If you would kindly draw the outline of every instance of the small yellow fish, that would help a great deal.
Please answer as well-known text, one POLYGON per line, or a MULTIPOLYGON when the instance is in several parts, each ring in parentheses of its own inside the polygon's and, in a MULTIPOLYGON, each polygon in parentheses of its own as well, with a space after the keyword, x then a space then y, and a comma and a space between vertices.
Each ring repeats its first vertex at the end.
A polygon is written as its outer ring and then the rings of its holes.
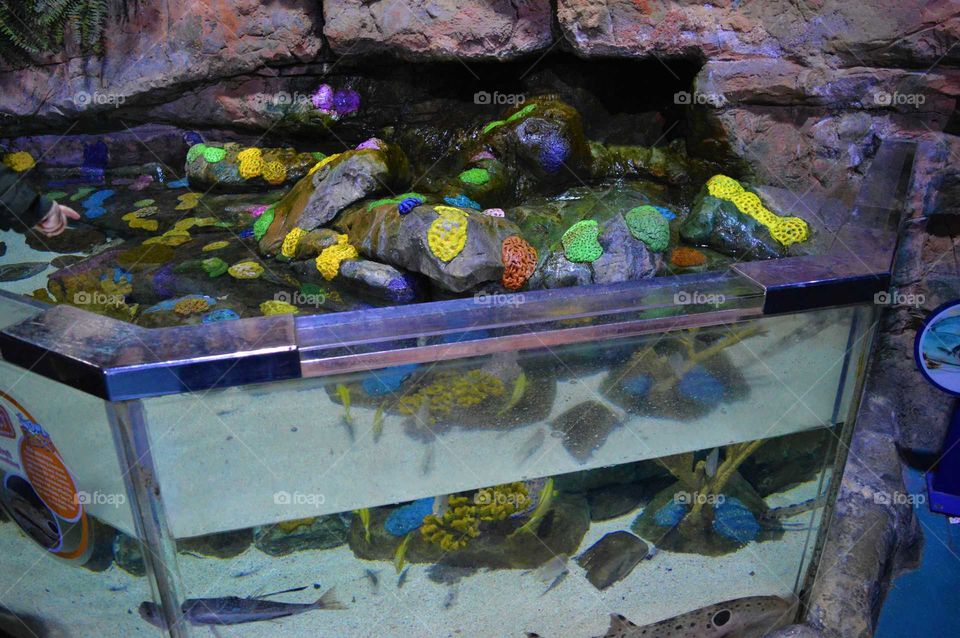
POLYGON ((350 410, 351 404, 350 391, 348 387, 342 384, 338 384, 336 387, 336 392, 344 407, 345 413, 344 417, 347 424, 352 426, 353 422, 350 410))
POLYGON ((370 525, 371 521, 370 512, 369 508, 362 508, 355 511, 363 525, 365 539, 368 545, 371 541, 370 525))
POLYGON ((517 405, 524 395, 527 387, 527 378, 524 372, 521 371, 519 375, 515 380, 512 394, 508 402, 498 413, 499 416, 504 414, 517 405))
POLYGON ((409 532, 404 538, 398 547, 395 554, 394 561, 395 570, 397 574, 400 574, 406 564, 406 554, 409 543, 416 532, 409 532))
POLYGON ((538 527, 543 518, 552 506, 552 502, 557 493, 553 488, 554 482, 552 477, 545 482, 539 497, 539 501, 530 518, 527 522, 515 531, 511 536, 515 535, 521 532, 527 532, 534 533, 538 527))
POLYGON ((374 442, 377 442, 382 434, 384 417, 384 406, 386 402, 379 405, 374 415, 373 424, 373 438, 374 442))

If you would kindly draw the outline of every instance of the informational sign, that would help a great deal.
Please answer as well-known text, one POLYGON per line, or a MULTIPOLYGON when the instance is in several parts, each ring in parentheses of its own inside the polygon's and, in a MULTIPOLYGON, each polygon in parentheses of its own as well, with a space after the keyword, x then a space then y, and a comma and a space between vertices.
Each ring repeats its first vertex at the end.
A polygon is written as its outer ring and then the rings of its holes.
POLYGON ((922 328, 917 334, 915 345, 915 355, 918 367, 927 380, 943 391, 960 396, 960 299, 940 306, 927 317, 922 328))
POLYGON ((49 434, 22 404, 8 394, 0 391, 0 474, 3 478, 0 488, 0 505, 27 536, 46 550, 64 559, 86 561, 92 549, 90 524, 84 511, 83 502, 75 481, 49 434))

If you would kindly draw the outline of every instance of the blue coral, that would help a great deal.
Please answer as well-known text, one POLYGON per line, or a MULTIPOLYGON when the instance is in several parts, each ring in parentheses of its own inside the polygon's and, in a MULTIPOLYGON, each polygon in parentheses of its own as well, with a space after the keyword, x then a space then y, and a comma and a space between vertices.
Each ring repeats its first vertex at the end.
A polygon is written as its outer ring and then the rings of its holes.
POLYGON ((541 166, 546 173, 551 174, 559 171, 569 156, 571 151, 570 146, 566 139, 559 137, 548 139, 540 149, 539 159, 541 166))
POLYGON ((348 89, 336 91, 333 97, 333 107, 337 114, 341 116, 352 114, 359 110, 360 104, 360 95, 355 91, 348 89))
POLYGON ((674 497, 664 505, 655 513, 654 518, 655 523, 661 527, 674 527, 680 523, 687 514, 687 506, 674 497))
POLYGON ((731 540, 741 543, 746 543, 754 540, 758 537, 761 527, 754 514, 738 499, 734 497, 725 497, 713 507, 714 515, 713 530, 731 540))
POLYGON ((423 200, 416 197, 409 197, 398 203, 397 207, 399 215, 405 215, 411 212, 416 207, 423 204, 423 200))
POLYGON ((238 320, 240 317, 234 310, 226 308, 211 311, 203 315, 201 320, 203 324, 214 323, 222 321, 238 320))
POLYGON ((397 392, 403 383, 417 368, 419 364, 409 364, 378 370, 363 380, 362 386, 367 395, 377 397, 397 392))
POLYGON ((107 212, 103 205, 106 200, 115 194, 115 190, 108 189, 98 191, 90 195, 83 203, 83 207, 85 211, 85 217, 89 219, 95 219, 103 215, 107 212))
POLYGON ((254 231, 252 227, 242 229, 238 234, 238 238, 245 239, 249 238, 254 237, 254 231))
POLYGON ((385 529, 393 536, 402 537, 421 527, 424 518, 432 513, 434 500, 432 497, 418 500, 393 510, 387 518, 384 524, 385 529))
POLYGON ((718 405, 722 400, 725 392, 723 384, 713 375, 698 364, 684 375, 679 384, 680 393, 686 398, 708 406, 718 405))
POLYGON ((676 214, 667 208, 659 206, 653 206, 668 222, 676 218, 676 214))
POLYGON ((397 303, 407 303, 415 300, 417 296, 417 283, 413 276, 403 275, 391 279, 387 286, 387 291, 389 299, 397 303))
POLYGON ((189 186, 189 182, 188 178, 183 178, 175 181, 168 182, 167 187, 171 189, 175 189, 186 188, 189 186))
POLYGON ((203 139, 201 135, 195 131, 188 131, 183 134, 183 139, 187 146, 193 146, 197 144, 203 143, 203 139))
POLYGON ((462 208, 469 208, 477 210, 482 210, 482 206, 465 195, 461 194, 454 197, 445 197, 444 201, 451 206, 462 208))

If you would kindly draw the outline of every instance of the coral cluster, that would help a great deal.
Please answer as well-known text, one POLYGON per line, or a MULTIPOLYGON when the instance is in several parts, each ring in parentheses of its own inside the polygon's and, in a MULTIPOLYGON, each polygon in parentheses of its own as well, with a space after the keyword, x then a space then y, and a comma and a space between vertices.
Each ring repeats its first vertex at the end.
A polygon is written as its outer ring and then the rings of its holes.
POLYGON ((413 394, 402 397, 397 407, 401 413, 411 415, 419 411, 424 401, 428 403, 428 412, 431 417, 450 415, 454 407, 461 408, 469 408, 477 405, 490 398, 504 396, 505 390, 502 381, 496 377, 481 370, 472 370, 464 374, 449 371, 438 374, 437 380, 413 394))
POLYGON ((670 262, 673 266, 682 267, 693 267, 700 266, 706 263, 706 256, 700 251, 696 249, 684 246, 678 246, 671 251, 670 262))
POLYGON ((342 234, 337 236, 337 243, 324 249, 316 259, 316 265, 317 269, 326 280, 332 280, 339 272, 341 261, 348 259, 355 259, 360 255, 355 247, 348 243, 349 239, 347 235, 342 234))
POLYGON ((598 243, 599 229, 598 223, 593 220, 581 220, 569 228, 563 235, 561 239, 566 258, 572 262, 588 263, 597 260, 603 253, 603 247, 598 243))
POLYGON ((255 279, 260 277, 264 273, 264 268, 258 263, 254 261, 241 261, 229 267, 227 272, 233 277, 237 279, 255 279))
POLYGON ((464 248, 467 238, 468 215, 457 208, 445 206, 438 206, 434 208, 439 217, 432 222, 427 232, 428 245, 432 253, 441 261, 448 262, 457 256, 464 248))
POLYGON ((501 218, 505 218, 505 211, 500 208, 490 208, 482 211, 484 215, 501 218))
POLYGON ((535 271, 538 257, 536 249, 518 235, 512 235, 503 240, 501 254, 504 267, 504 271, 501 282, 504 287, 510 290, 519 290, 535 271))
POLYGON ((662 252, 668 247, 670 237, 669 224, 662 214, 653 206, 645 205, 632 209, 626 213, 625 218, 626 225, 633 237, 645 243, 649 249, 655 252, 662 252))
POLYGON ((440 516, 432 514, 426 516, 420 529, 424 540, 436 544, 445 551, 453 551, 464 548, 471 539, 480 535, 480 524, 486 522, 502 521, 523 510, 530 499, 525 484, 520 482, 479 489, 472 498, 461 495, 450 495, 447 510, 440 516))
POLYGON ((241 177, 246 180, 254 178, 261 175, 264 167, 261 150, 258 148, 248 148, 238 153, 237 158, 239 165, 239 172, 241 177))
POLYGON ((745 190, 739 182, 727 176, 721 175, 715 175, 707 181, 707 191, 711 196, 732 202, 740 212, 754 219, 767 228, 771 235, 776 241, 785 246, 805 241, 809 238, 809 227, 806 221, 796 216, 781 217, 764 207, 759 197, 754 193, 745 190))
POLYGON ((21 151, 6 154, 3 158, 3 164, 15 172, 24 172, 31 169, 35 166, 35 162, 31 154, 25 151, 21 151))
POLYGON ((482 207, 480 204, 463 194, 459 194, 457 195, 444 197, 444 201, 451 206, 462 208, 469 208, 481 211, 482 207))
POLYGON ((284 257, 293 258, 296 252, 297 246, 302 238, 306 233, 306 231, 299 227, 295 227, 284 238, 281 248, 281 253, 284 257))

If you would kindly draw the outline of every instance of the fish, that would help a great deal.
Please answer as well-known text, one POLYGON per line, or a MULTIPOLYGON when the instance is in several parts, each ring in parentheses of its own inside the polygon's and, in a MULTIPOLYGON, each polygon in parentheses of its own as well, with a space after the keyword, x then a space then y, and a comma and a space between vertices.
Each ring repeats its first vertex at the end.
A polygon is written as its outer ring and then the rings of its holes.
POLYGON ((534 577, 541 582, 548 585, 546 589, 541 595, 545 595, 559 585, 562 580, 569 574, 569 570, 568 566, 569 558, 567 554, 559 554, 542 565, 532 572, 534 577))
POLYGON ((526 391, 527 385, 527 378, 524 372, 522 370, 515 380, 512 394, 506 405, 497 413, 498 417, 503 415, 516 406, 523 397, 526 391))
POLYGON ((435 461, 435 444, 430 444, 427 448, 421 467, 421 472, 423 475, 427 475, 431 473, 434 467, 435 461))
POLYGON ((773 508, 764 513, 761 517, 763 522, 771 521, 775 521, 779 519, 791 517, 800 514, 822 507, 827 503, 826 494, 821 496, 804 501, 794 505, 773 508))
POLYGON ((344 421, 347 426, 352 440, 354 439, 353 428, 353 422, 350 409, 351 405, 351 400, 350 391, 348 387, 342 384, 337 384, 336 389, 337 394, 344 408, 344 421))
POLYGON ((443 604, 443 609, 450 609, 455 604, 458 594, 458 589, 455 587, 448 592, 443 604))
POLYGON ((516 456, 518 464, 521 464, 528 460, 544 443, 546 436, 546 430, 540 426, 533 435, 522 444, 517 450, 516 456))
POLYGON ((397 582, 397 588, 400 589, 403 587, 407 580, 408 575, 410 570, 409 567, 401 572, 397 582))
POLYGON ((384 408, 386 401, 378 406, 373 419, 373 430, 372 428, 374 442, 378 441, 382 434, 384 417, 384 408))
POLYGON ((553 488, 554 482, 551 476, 546 482, 540 493, 539 500, 537 505, 528 521, 510 535, 512 536, 524 532, 534 533, 542 520, 551 507, 553 499, 557 493, 553 488))
MULTIPOLYGON (((181 612, 185 620, 195 626, 232 625, 271 620, 300 614, 319 609, 329 610, 346 609, 337 599, 333 588, 329 588, 319 599, 311 603, 288 603, 264 600, 269 594, 263 596, 243 598, 234 596, 214 598, 186 599, 181 606, 181 612)), ((139 606, 138 611, 141 617, 150 624, 162 629, 167 629, 165 620, 157 603, 146 601, 139 606)))
POLYGON ((371 569, 365 569, 365 576, 370 582, 375 592, 377 591, 379 583, 379 572, 371 569))
MULTIPOLYGON (((638 626, 619 614, 611 614, 610 626, 602 638, 760 638, 792 622, 795 615, 797 602, 774 596, 756 596, 730 600, 708 606, 648 625, 638 626)), ((527 632, 527 638, 544 638, 538 634, 527 632)))
POLYGON ((399 545, 395 553, 394 560, 394 566, 397 574, 401 574, 406 563, 406 554, 408 546, 415 533, 416 532, 409 532, 404 538, 399 545))
POLYGON ((369 508, 361 508, 355 511, 360 520, 363 527, 365 540, 368 544, 371 542, 370 525, 371 520, 369 508))
POLYGON ((0 282, 9 282, 27 279, 41 273, 48 268, 49 264, 46 262, 21 262, 23 263, 7 264, 0 266, 0 282))
POLYGON ((707 476, 711 478, 715 476, 718 468, 719 460, 719 448, 714 448, 708 455, 705 464, 705 471, 707 476))

